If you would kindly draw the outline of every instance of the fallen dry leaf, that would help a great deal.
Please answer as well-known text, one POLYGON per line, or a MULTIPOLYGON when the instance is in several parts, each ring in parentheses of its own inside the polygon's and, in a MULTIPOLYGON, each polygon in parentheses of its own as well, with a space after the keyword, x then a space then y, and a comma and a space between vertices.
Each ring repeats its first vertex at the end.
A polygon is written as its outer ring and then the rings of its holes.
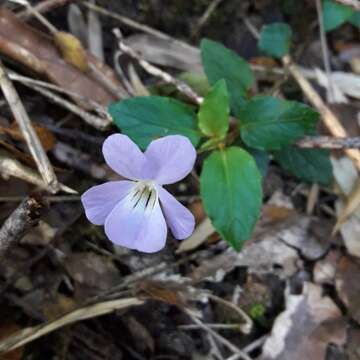
MULTIPOLYGON (((56 139, 52 132, 45 128, 39 125, 33 123, 33 127, 36 132, 43 147, 45 151, 49 151, 52 150, 56 142, 56 139)), ((4 132, 10 136, 15 140, 25 142, 23 135, 16 122, 13 122, 9 128, 4 127, 0 127, 0 132, 4 132)))
MULTIPOLYGON (((21 329, 17 324, 13 323, 4 323, 0 325, 0 340, 8 337, 21 329)), ((23 357, 24 352, 24 348, 22 347, 2 355, 1 358, 3 360, 21 360, 23 357)))
POLYGON ((286 309, 277 318, 272 329, 271 336, 266 340, 260 360, 326 360, 326 351, 329 344, 344 345, 346 338, 346 322, 342 319, 340 311, 332 300, 328 297, 322 295, 322 288, 311 283, 305 283, 302 295, 296 295, 288 294, 286 301, 286 309))
POLYGON ((72 253, 64 259, 64 266, 68 273, 75 281, 75 288, 81 297, 86 297, 89 293, 98 292, 98 290, 106 290, 120 283, 120 275, 118 270, 110 259, 92 252, 81 252, 76 253, 72 253))
MULTIPOLYGON (((33 71, 46 76, 57 85, 79 94, 102 105, 106 106, 115 99, 105 86, 98 82, 95 75, 92 71, 84 73, 75 67, 69 64, 60 56, 52 38, 34 29, 16 17, 12 12, 2 6, 0 9, 0 52, 5 55, 29 68, 33 71)), ((90 54, 86 53, 87 62, 93 65, 101 73, 117 88, 121 88, 121 84, 117 80, 115 73, 107 66, 90 54)), ((89 104, 84 102, 79 102, 78 99, 73 99, 88 109, 89 104)))
POLYGON ((359 295, 360 291, 360 263, 357 259, 346 256, 343 256, 338 263, 335 280, 335 284, 337 291, 338 295, 347 307, 349 312, 353 319, 360 323, 360 299, 359 295))
POLYGON ((332 250, 327 254, 325 258, 316 262, 314 269, 314 279, 315 283, 320 284, 327 284, 334 285, 336 271, 337 263, 340 257, 340 252, 336 250, 332 250))
POLYGON ((87 59, 86 52, 81 43, 75 36, 71 34, 66 32, 59 31, 54 34, 54 38, 55 44, 58 48, 63 57, 68 63, 73 65, 81 71, 86 72, 89 68, 87 59))

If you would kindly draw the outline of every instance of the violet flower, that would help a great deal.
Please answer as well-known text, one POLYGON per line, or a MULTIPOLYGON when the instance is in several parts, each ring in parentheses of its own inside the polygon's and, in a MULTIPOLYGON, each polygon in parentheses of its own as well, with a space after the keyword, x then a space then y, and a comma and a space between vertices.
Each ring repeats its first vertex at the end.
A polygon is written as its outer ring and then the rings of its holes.
POLYGON ((172 196, 162 185, 171 184, 183 179, 192 170, 196 157, 196 152, 192 144, 186 137, 178 135, 168 136, 152 141, 144 153, 124 134, 115 134, 108 137, 104 142, 102 150, 106 162, 115 172, 130 180, 113 181, 89 188, 81 197, 87 219, 95 225, 104 225, 106 235, 113 243, 144 252, 150 253, 159 251, 165 246, 168 225, 175 238, 180 239, 187 238, 193 232, 195 222, 192 213, 172 196))

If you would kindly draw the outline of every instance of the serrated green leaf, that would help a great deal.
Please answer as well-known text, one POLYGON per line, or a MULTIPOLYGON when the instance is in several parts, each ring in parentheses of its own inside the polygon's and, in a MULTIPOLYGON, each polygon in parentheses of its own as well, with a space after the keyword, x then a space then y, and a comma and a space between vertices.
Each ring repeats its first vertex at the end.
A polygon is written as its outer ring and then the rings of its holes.
POLYGON ((323 0, 323 17, 324 27, 325 31, 330 31, 335 29, 344 23, 352 17, 354 12, 351 7, 340 4, 335 1, 331 0, 323 0))
POLYGON ((315 182, 324 185, 328 185, 332 180, 333 175, 332 170, 332 165, 330 160, 328 151, 320 149, 303 149, 290 146, 282 149, 282 150, 274 152, 274 157, 276 161, 278 161, 281 166, 291 174, 306 182, 315 182))
POLYGON ((301 103, 294 101, 288 101, 268 96, 259 96, 253 98, 241 108, 238 115, 241 139, 249 146, 261 150, 276 150, 293 142, 306 134, 314 131, 316 123, 318 119, 318 113, 311 108, 301 103))
POLYGON ((198 116, 198 124, 200 129, 206 136, 210 137, 223 138, 227 133, 229 126, 230 100, 225 81, 222 79, 217 82, 205 98, 199 109, 198 116))
POLYGON ((213 224, 216 229, 221 235, 234 249, 239 250, 245 240, 249 239, 260 213, 262 199, 261 176, 253 157, 244 150, 238 147, 231 147, 224 150, 214 151, 204 162, 203 169, 201 175, 201 195, 205 209, 213 224))
POLYGON ((201 55, 203 67, 206 74, 211 85, 222 79, 226 80, 227 87, 230 94, 231 108, 235 113, 239 107, 243 104, 247 96, 248 91, 254 83, 254 77, 251 69, 248 63, 234 52, 221 44, 204 38, 201 42, 201 55))
POLYGON ((109 112, 112 117, 115 124, 123 133, 127 135, 143 149, 153 140, 160 137, 168 135, 180 134, 186 136, 190 139, 194 146, 198 144, 201 137, 201 134, 196 125, 196 116, 192 109, 181 102, 170 98, 157 96, 149 96, 145 97, 136 97, 127 99, 110 105, 109 112))
POLYGON ((263 26, 261 31, 259 44, 258 45, 261 50, 267 54, 275 57, 280 58, 289 52, 291 41, 292 35, 292 31, 288 24, 282 23, 274 23, 272 24, 263 26))

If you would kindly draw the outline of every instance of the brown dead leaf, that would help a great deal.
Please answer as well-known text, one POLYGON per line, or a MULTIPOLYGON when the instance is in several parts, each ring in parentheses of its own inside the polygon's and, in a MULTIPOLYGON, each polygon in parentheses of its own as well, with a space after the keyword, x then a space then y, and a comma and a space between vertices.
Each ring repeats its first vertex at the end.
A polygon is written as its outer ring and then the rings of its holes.
POLYGON ((71 34, 66 32, 59 31, 54 34, 54 38, 55 44, 58 48, 63 57, 68 63, 73 65, 81 71, 85 72, 89 69, 88 60, 87 62, 86 52, 81 43, 76 37, 71 34))
POLYGON ((57 299, 51 299, 51 301, 46 302, 43 307, 43 312, 45 316, 48 321, 54 320, 67 313, 73 310, 77 307, 77 303, 73 299, 61 294, 60 294, 55 298, 57 299))
MULTIPOLYGON (((33 127, 36 132, 43 147, 45 151, 49 151, 52 150, 56 142, 56 139, 54 135, 47 129, 39 125, 33 123, 33 127)), ((15 140, 25 142, 25 140, 23 136, 23 134, 19 128, 18 124, 14 121, 9 128, 1 127, 0 130, 1 131, 7 134, 13 138, 15 140)))
POLYGON ((92 294, 98 292, 98 290, 106 290, 120 283, 120 275, 118 270, 109 258, 90 252, 79 252, 77 253, 71 253, 64 261, 64 266, 68 273, 75 281, 75 290, 77 291, 77 295, 82 298, 87 296, 88 294, 92 294))
POLYGON ((327 254, 325 258, 321 260, 316 262, 314 269, 314 279, 315 283, 320 284, 327 284, 334 285, 336 271, 337 263, 341 255, 338 250, 332 250, 327 254))
MULTIPOLYGON (((8 337, 21 329, 17 324, 13 323, 5 323, 0 325, 0 340, 8 337)), ((25 348, 21 347, 17 349, 7 353, 1 355, 1 360, 20 360, 23 358, 24 350, 24 349, 25 348)))
POLYGON ((329 344, 344 345, 346 338, 346 322, 342 319, 340 311, 332 300, 328 297, 322 295, 322 288, 316 285, 309 283, 305 283, 302 295, 288 295, 286 301, 286 310, 278 316, 272 329, 271 336, 266 340, 260 360, 322 360, 326 358, 326 351, 329 344))
POLYGON ((263 56, 258 56, 260 57, 255 57, 250 59, 250 63, 254 65, 259 65, 270 68, 274 67, 278 66, 277 65, 276 61, 272 58, 263 56))
POLYGON ((267 204, 263 206, 262 211, 262 216, 268 220, 266 221, 272 222, 276 222, 281 221, 287 219, 290 215, 294 214, 294 210, 287 207, 282 206, 278 206, 270 204, 267 204))
MULTIPOLYGON (((47 76, 51 81, 60 86, 83 96, 102 105, 106 106, 115 99, 106 87, 98 81, 95 74, 91 71, 84 73, 74 66, 70 65, 60 56, 52 38, 34 29, 19 19, 10 11, 4 7, 0 7, 0 52, 14 60, 22 64, 41 75, 47 76)), ((117 88, 121 88, 121 84, 119 83, 113 70, 90 54, 86 52, 86 56, 87 62, 93 66, 117 88)), ((88 103, 80 102, 74 98, 74 100, 86 108, 90 108, 88 103)))
POLYGON ((159 281, 147 280, 143 281, 139 281, 136 285, 136 291, 139 295, 143 294, 143 296, 147 297, 167 303, 172 305, 176 305, 180 307, 184 307, 186 302, 182 292, 186 290, 181 285, 176 283, 159 281))
POLYGON ((359 295, 360 291, 360 263, 357 259, 349 257, 343 256, 339 261, 336 274, 335 280, 335 284, 337 291, 338 295, 347 307, 350 314, 359 324, 360 322, 360 299, 359 295))
POLYGON ((0 140, 0 146, 4 148, 10 153, 18 160, 28 165, 33 166, 35 165, 35 163, 32 157, 29 155, 21 151, 14 146, 2 140, 0 140))

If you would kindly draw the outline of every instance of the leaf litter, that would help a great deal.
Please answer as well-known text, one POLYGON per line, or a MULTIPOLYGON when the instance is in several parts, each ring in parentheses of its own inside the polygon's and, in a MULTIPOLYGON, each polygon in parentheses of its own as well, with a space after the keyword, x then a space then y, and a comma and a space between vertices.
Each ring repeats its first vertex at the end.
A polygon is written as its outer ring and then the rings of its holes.
MULTIPOLYGON (((174 186, 174 192, 194 211, 198 226, 193 236, 178 245, 172 238, 162 254, 143 255, 111 246, 99 229, 84 222, 78 201, 71 197, 46 195, 47 209, 38 226, 27 233, 1 265, 2 272, 0 287, 2 310, 0 351, 16 350, 0 355, 5 359, 22 359, 24 350, 36 358, 46 352, 64 359, 142 359, 166 357, 180 359, 246 358, 266 360, 297 359, 357 359, 360 321, 359 304, 360 264, 358 203, 352 206, 344 219, 343 214, 358 178, 356 171, 334 153, 335 186, 321 187, 311 215, 306 214, 306 202, 310 193, 308 184, 299 190, 299 184, 271 163, 265 180, 265 204, 254 234, 239 253, 227 247, 205 217, 202 203, 192 199, 199 189, 195 178, 190 178, 174 186), (332 237, 331 230, 337 219, 341 219, 340 234, 332 237), (253 325, 249 334, 240 330, 245 318, 253 325), (219 337, 212 337, 215 330, 219 337)), ((94 103, 104 107, 119 98, 111 89, 117 88, 124 97, 128 97, 125 84, 112 68, 113 42, 108 35, 115 23, 110 24, 105 16, 90 14, 80 5, 75 12, 89 16, 80 29, 67 32, 65 14, 56 8, 47 15, 61 24, 56 47, 51 36, 34 21, 27 23, 6 7, 0 8, 0 52, 8 67, 35 80, 40 80, 80 95, 83 99, 75 96, 61 97, 86 112, 95 110, 94 103), (97 28, 90 43, 86 34, 93 34, 100 21, 102 32, 97 28)), ((19 92, 25 103, 42 144, 50 155, 61 182, 72 184, 81 192, 100 181, 114 179, 113 175, 102 163, 98 144, 94 145, 93 136, 102 135, 95 129, 79 121, 78 115, 55 106, 32 89, 19 86, 19 92), (60 130, 81 131, 83 139, 67 137, 60 130)), ((167 68, 171 71, 201 71, 199 50, 194 46, 181 46, 171 38, 151 36, 138 31, 144 23, 162 29, 161 21, 144 10, 125 1, 123 11, 138 20, 136 31, 127 21, 126 44, 139 52, 144 59, 167 68)), ((39 186, 40 182, 31 171, 34 167, 19 130, 7 121, 1 122, 0 143, 8 152, 3 156, 23 172, 2 172, 4 186, 0 186, 1 216, 4 221, 26 194, 45 193, 39 186)), ((256 86, 263 91, 272 91, 268 63, 278 66, 266 58, 261 61, 255 50, 238 45, 237 34, 246 32, 230 14, 236 13, 238 17, 251 16, 251 11, 257 12, 258 21, 263 21, 262 9, 268 8, 270 1, 259 1, 253 9, 247 0, 239 9, 234 1, 228 1, 202 30, 204 36, 212 37, 218 28, 220 38, 258 66, 256 86), (230 19, 228 25, 233 31, 223 31, 222 16, 230 19)), ((135 93, 144 95, 161 90, 161 84, 143 74, 136 64, 121 55, 120 64, 127 72, 135 93)), ((347 72, 339 82, 339 90, 351 106, 357 97, 356 74, 347 72)), ((170 35, 188 40, 186 29, 191 18, 199 15, 187 8, 188 14, 178 21, 170 35)), ((332 55, 336 61, 349 62, 356 73, 355 55, 348 55, 335 47, 332 55)), ((306 68, 307 76, 327 87, 324 73, 306 68)), ((171 6, 164 10, 172 20, 177 13, 171 6)), ((192 75, 198 86, 206 90, 200 76, 192 75)), ((114 13, 118 11, 116 1, 107 4, 114 13)), ((3 118, 12 119, 7 111, 1 109, 3 118)), ((150 11, 160 10, 155 0, 150 11)), ((247 44, 254 41, 248 36, 247 44)))

